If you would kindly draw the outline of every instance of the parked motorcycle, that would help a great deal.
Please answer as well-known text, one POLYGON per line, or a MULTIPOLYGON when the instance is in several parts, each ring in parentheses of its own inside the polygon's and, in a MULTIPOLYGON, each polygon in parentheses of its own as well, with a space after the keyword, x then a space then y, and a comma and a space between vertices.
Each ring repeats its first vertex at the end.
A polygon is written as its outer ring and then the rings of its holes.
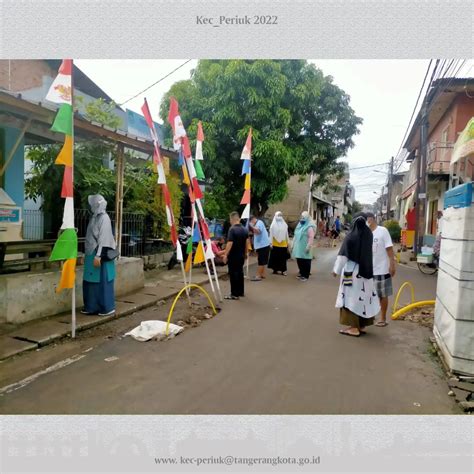
MULTIPOLYGON (((192 231, 191 227, 188 226, 179 228, 178 235, 178 241, 182 251, 183 259, 186 260, 187 256, 187 246, 189 241, 192 237, 192 231)), ((170 271, 175 265, 179 263, 177 259, 177 253, 175 249, 169 261, 167 267, 170 271)))

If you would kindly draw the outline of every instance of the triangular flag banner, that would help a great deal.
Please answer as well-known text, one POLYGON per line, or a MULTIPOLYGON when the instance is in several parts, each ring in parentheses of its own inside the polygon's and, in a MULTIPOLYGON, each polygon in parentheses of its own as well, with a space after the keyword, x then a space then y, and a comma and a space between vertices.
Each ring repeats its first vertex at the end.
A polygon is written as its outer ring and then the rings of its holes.
POLYGON ((72 104, 72 71, 73 65, 71 59, 64 59, 58 71, 58 74, 52 84, 46 96, 46 100, 56 103, 61 103, 72 104))
POLYGON ((179 166, 183 166, 185 164, 184 157, 182 150, 180 148, 180 150, 178 154, 178 162, 179 166))
POLYGON ((201 199, 203 196, 203 194, 198 183, 197 178, 192 178, 194 194, 196 199, 201 199))
POLYGON ((68 197, 65 201, 63 215, 63 222, 61 228, 61 230, 68 229, 73 229, 75 228, 74 221, 74 200, 72 197, 68 197))
POLYGON ((251 158, 251 146, 252 129, 250 129, 246 142, 241 155, 241 159, 244 160, 250 160, 251 158))
POLYGON ((190 185, 190 181, 186 165, 184 164, 182 165, 183 179, 183 183, 189 186, 190 185))
POLYGON ((251 161, 249 160, 244 160, 243 162, 242 171, 242 175, 250 173, 251 163, 251 161))
POLYGON ((204 219, 205 218, 204 214, 204 211, 200 200, 199 199, 196 203, 201 217, 204 219))
POLYGON ((188 137, 187 136, 183 136, 185 137, 182 137, 182 141, 184 157, 187 158, 193 157, 192 156, 192 154, 188 137))
POLYGON ((181 150, 181 138, 186 136, 186 132, 183 125, 181 118, 179 115, 179 108, 178 103, 175 98, 171 97, 170 100, 170 107, 169 111, 168 120, 173 130, 173 145, 175 150, 181 150))
POLYGON ((73 141, 72 136, 66 135, 64 144, 62 148, 55 161, 55 165, 63 165, 73 167, 73 141))
POLYGON ((210 240, 207 240, 206 243, 206 247, 205 258, 209 260, 211 260, 215 258, 215 255, 212 249, 212 245, 210 240))
POLYGON ((155 145, 153 156, 153 162, 156 166, 157 165, 163 160, 161 160, 161 156, 159 150, 160 149, 156 146, 155 145))
POLYGON ((193 264, 194 263, 195 264, 203 263, 205 261, 205 257, 204 253, 203 246, 202 242, 199 242, 195 255, 193 264))
POLYGON ((62 269, 60 281, 56 289, 56 293, 60 293, 62 289, 70 289, 74 288, 75 282, 75 278, 76 258, 66 260, 64 264, 62 269))
POLYGON ((178 238, 178 236, 175 223, 174 222, 174 217, 173 219, 173 225, 172 225, 170 230, 171 236, 171 240, 175 248, 177 245, 179 245, 178 238))
POLYGON ((186 253, 189 254, 191 254, 193 250, 193 242, 192 238, 190 238, 187 243, 186 253))
POLYGON ((167 188, 167 184, 163 183, 162 186, 162 190, 164 199, 166 206, 172 207, 171 206, 171 199, 168 187, 167 188))
POLYGON ((203 142, 205 138, 204 135, 202 126, 202 122, 200 121, 198 121, 197 136, 197 141, 203 142))
POLYGON ((65 103, 60 106, 60 107, 57 113, 52 126, 51 129, 53 131, 65 134, 65 135, 72 136, 72 105, 65 103))
POLYGON ((163 164, 161 161, 157 166, 158 178, 158 184, 165 184, 166 182, 166 177, 164 169, 163 164))
POLYGON ((246 190, 250 190, 251 188, 251 177, 250 173, 247 173, 245 178, 245 182, 244 189, 246 190))
POLYGON ((61 195, 62 198, 73 198, 73 171, 72 167, 68 166, 65 166, 64 169, 62 186, 61 195))
POLYGON ((240 203, 241 204, 245 204, 249 205, 250 203, 251 197, 250 193, 250 189, 246 189, 244 192, 244 194, 240 203))
POLYGON ((192 242, 196 243, 200 241, 201 239, 199 229, 200 228, 196 225, 195 224, 192 238, 192 242))
POLYGON ((75 229, 65 229, 61 234, 55 244, 50 257, 49 260, 52 261, 64 260, 77 258, 78 246, 78 240, 77 235, 75 229))
POLYGON ((209 229, 207 224, 205 220, 202 217, 198 220, 200 221, 201 229, 203 236, 204 240, 206 240, 206 241, 210 239, 209 229))
POLYGON ((196 174, 197 178, 201 180, 205 180, 205 176, 201 165, 200 161, 196 160, 198 159, 196 157, 195 166, 196 174))
POLYGON ((245 207, 243 213, 242 211, 241 219, 249 219, 250 217, 250 204, 247 204, 245 207))
POLYGON ((185 267, 185 271, 188 272, 190 271, 192 264, 192 253, 189 253, 186 262, 185 267))
POLYGON ((197 176, 196 173, 196 172, 192 158, 186 158, 185 160, 189 172, 189 176, 191 180, 197 176))
POLYGON ((168 225, 171 226, 173 225, 173 222, 171 210, 169 206, 166 206, 165 209, 166 209, 167 221, 168 225))
POLYGON ((176 257, 179 262, 182 262, 183 260, 183 256, 182 249, 180 244, 178 244, 176 248, 176 257))
POLYGON ((144 104, 141 109, 144 117, 150 130, 154 129, 154 125, 148 105, 146 98, 144 100, 144 104))
POLYGON ((190 200, 191 203, 195 203, 195 196, 191 187, 192 186, 188 186, 188 192, 190 200))
POLYGON ((197 140, 196 142, 196 146, 195 159, 199 161, 202 161, 203 159, 202 145, 202 141, 197 140))

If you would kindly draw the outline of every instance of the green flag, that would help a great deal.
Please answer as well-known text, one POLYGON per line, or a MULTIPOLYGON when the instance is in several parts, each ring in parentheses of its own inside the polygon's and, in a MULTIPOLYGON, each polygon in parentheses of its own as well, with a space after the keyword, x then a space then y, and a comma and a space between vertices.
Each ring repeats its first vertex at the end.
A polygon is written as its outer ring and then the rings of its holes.
POLYGON ((192 238, 190 238, 187 244, 187 249, 186 251, 188 255, 192 253, 193 249, 193 245, 192 238))
POLYGON ((49 259, 50 261, 65 260, 70 259, 77 258, 78 248, 78 240, 77 235, 75 229, 65 229, 61 234, 55 244, 53 250, 49 259))
POLYGON ((195 163, 195 167, 197 178, 204 181, 205 177, 200 161, 200 160, 195 160, 194 165, 195 163))
POLYGON ((63 133, 68 136, 72 136, 72 106, 66 103, 61 105, 56 115, 55 119, 51 128, 52 131, 63 133))

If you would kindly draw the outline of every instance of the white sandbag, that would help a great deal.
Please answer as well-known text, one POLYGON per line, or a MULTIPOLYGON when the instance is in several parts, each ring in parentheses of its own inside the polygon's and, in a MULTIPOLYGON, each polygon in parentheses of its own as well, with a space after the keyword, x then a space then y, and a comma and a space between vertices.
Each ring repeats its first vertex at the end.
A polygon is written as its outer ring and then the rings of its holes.
MULTIPOLYGON (((158 340, 166 339, 166 322, 157 320, 151 320, 149 321, 144 321, 138 326, 124 335, 133 337, 136 341, 144 342, 157 337, 158 340)), ((170 323, 169 328, 169 333, 168 338, 172 338, 181 332, 184 328, 180 326, 170 323)))

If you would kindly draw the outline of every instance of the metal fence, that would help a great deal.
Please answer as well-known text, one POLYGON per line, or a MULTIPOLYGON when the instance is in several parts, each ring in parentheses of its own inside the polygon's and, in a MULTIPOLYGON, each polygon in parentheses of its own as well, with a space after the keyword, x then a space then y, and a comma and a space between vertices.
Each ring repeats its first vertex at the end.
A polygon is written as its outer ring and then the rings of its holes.
MULTIPOLYGON (((134 213, 124 212, 122 216, 122 236, 121 255, 126 256, 140 256, 158 253, 171 249, 171 244, 152 235, 153 222, 147 215, 140 213, 134 213)), ((57 235, 58 230, 49 229, 47 223, 48 220, 42 210, 25 210, 23 214, 23 237, 27 240, 39 240, 47 238, 57 235)), ((80 239, 85 237, 88 223, 90 218, 90 211, 83 209, 75 209, 75 225, 80 239)), ((115 231, 115 211, 108 212, 111 219, 113 231, 115 231)), ((79 251, 83 251, 83 243, 79 243, 79 251)))

